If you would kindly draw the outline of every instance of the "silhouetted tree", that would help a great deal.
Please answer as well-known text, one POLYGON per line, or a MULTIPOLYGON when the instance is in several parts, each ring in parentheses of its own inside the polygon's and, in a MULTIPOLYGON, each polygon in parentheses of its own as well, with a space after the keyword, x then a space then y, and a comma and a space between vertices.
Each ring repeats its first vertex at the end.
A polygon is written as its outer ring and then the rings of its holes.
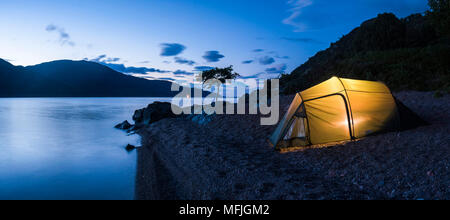
MULTIPOLYGON (((217 80, 222 83, 215 86, 217 86, 217 95, 219 94, 221 84, 225 84, 227 80, 231 80, 235 79, 241 75, 235 72, 234 73, 233 66, 228 66, 230 67, 222 68, 217 68, 209 70, 203 72, 198 76, 198 80, 200 80, 204 85, 210 80, 214 80, 213 79, 217 80)), ((214 85, 214 83, 212 84, 206 84, 206 85, 210 87, 214 85)), ((217 100, 217 96, 216 97, 216 102, 217 100)))

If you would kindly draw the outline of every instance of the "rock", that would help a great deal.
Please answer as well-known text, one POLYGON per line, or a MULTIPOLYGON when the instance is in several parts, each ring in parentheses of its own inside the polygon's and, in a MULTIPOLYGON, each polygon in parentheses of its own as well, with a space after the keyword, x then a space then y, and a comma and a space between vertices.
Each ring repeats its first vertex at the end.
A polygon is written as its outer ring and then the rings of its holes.
POLYGON ((147 106, 146 108, 142 109, 136 110, 133 116, 133 120, 135 121, 137 127, 139 127, 143 125, 148 125, 166 118, 173 118, 178 117, 172 111, 172 105, 171 103, 161 102, 156 102, 147 106))
POLYGON ((132 128, 133 127, 127 120, 115 126, 115 128, 122 130, 128 130, 132 128))
POLYGON ((128 144, 125 149, 129 152, 134 150, 135 148, 136 150, 136 146, 129 144, 128 144))
POLYGON ((215 115, 200 114, 198 115, 191 115, 187 117, 191 121, 200 125, 206 125, 211 122, 214 116, 215 115))

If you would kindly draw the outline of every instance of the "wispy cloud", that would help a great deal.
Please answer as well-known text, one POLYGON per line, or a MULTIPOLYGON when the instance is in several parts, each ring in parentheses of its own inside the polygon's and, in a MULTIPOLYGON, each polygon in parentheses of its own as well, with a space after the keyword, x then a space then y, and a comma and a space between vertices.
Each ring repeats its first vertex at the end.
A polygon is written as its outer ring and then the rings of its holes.
POLYGON ((242 64, 250 64, 254 62, 254 60, 245 60, 247 61, 243 61, 242 64))
POLYGON ((279 55, 275 56, 276 58, 281 59, 290 59, 290 57, 288 56, 280 56, 279 55))
POLYGON ((102 63, 101 63, 102 64, 109 67, 110 68, 119 72, 130 74, 139 74, 158 73, 168 73, 171 71, 167 71, 154 68, 140 67, 128 66, 128 67, 123 64, 102 63))
POLYGON ((192 60, 189 60, 184 58, 178 57, 173 58, 175 59, 175 63, 182 64, 190 65, 191 66, 196 64, 196 62, 192 60))
POLYGON ((105 54, 101 55, 98 56, 98 57, 91 59, 88 61, 97 62, 112 63, 117 62, 121 60, 120 58, 113 57, 109 57, 105 54))
POLYGON ((240 76, 239 78, 244 80, 251 79, 265 79, 278 78, 280 74, 285 73, 285 72, 287 69, 287 65, 285 64, 279 64, 265 69, 265 72, 261 72, 253 75, 245 76, 240 76))
POLYGON ((70 35, 66 32, 64 28, 51 24, 47 26, 45 30, 48 32, 54 32, 58 33, 59 37, 59 41, 62 46, 67 45, 71 46, 75 46, 75 42, 72 41, 70 35))
POLYGON ((264 49, 255 49, 251 52, 257 52, 255 53, 262 52, 264 51, 264 49))
POLYGON ((163 56, 167 57, 168 56, 176 56, 182 53, 186 48, 184 45, 176 43, 164 43, 160 45, 161 47, 161 51, 160 55, 163 56))
POLYGON ((239 78, 244 80, 253 79, 269 79, 278 78, 279 76, 279 74, 278 73, 274 73, 260 72, 262 73, 253 74, 255 75, 244 76, 240 76, 239 78))
POLYGON ((216 62, 221 61, 219 60, 225 57, 225 56, 219 53, 221 52, 217 51, 206 51, 204 56, 202 57, 208 62, 216 62))
POLYGON ((162 70, 154 68, 140 67, 130 66, 126 66, 123 64, 118 64, 113 62, 117 62, 121 60, 120 58, 113 58, 109 57, 106 55, 101 55, 91 59, 86 58, 83 60, 99 63, 108 67, 116 71, 128 74, 138 74, 159 73, 170 73, 170 71, 162 70))
POLYGON ((290 16, 286 18, 282 21, 283 23, 284 24, 289 25, 294 27, 294 32, 301 32, 305 31, 307 27, 306 26, 305 24, 298 20, 299 16, 302 14, 302 10, 306 7, 307 7, 313 4, 311 0, 289 0, 287 4, 291 7, 289 11, 290 12, 290 16))
POLYGON ((195 74, 193 72, 189 72, 184 70, 179 70, 172 72, 174 75, 181 76, 191 76, 195 74))
POLYGON ((182 70, 176 70, 178 71, 174 71, 173 74, 176 75, 194 75, 194 73, 193 72, 189 72, 182 70))
POLYGON ((241 76, 238 78, 243 79, 255 79, 259 78, 260 74, 261 75, 265 73, 257 73, 257 74, 246 76, 241 76))
POLYGON ((158 80, 169 81, 177 81, 175 79, 171 78, 157 78, 158 80))
POLYGON ((200 71, 200 72, 209 70, 214 69, 214 67, 208 66, 196 66, 194 69, 194 71, 200 71))
POLYGON ((287 65, 285 64, 280 64, 276 65, 272 67, 266 69, 266 72, 270 74, 278 74, 285 73, 286 69, 287 69, 287 65))
POLYGON ((105 62, 112 63, 117 62, 121 60, 120 58, 107 58, 105 62))

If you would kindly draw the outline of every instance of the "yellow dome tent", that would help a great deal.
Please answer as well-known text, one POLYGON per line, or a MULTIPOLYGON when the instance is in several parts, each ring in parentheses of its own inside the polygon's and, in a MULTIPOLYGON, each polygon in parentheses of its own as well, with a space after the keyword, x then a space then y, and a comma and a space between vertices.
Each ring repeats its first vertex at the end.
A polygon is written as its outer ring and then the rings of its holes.
POLYGON ((358 139, 373 134, 386 131, 396 130, 400 128, 400 120, 395 99, 386 85, 380 82, 356 80, 334 77, 329 80, 297 94, 290 107, 287 113, 281 121, 269 141, 278 149, 290 147, 302 147, 310 145, 321 144, 358 139))

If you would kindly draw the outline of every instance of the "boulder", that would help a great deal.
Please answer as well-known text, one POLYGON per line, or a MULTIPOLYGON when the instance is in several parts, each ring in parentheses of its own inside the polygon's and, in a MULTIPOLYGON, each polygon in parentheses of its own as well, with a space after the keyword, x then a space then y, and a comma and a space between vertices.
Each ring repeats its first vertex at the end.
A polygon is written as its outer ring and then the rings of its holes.
POLYGON ((129 152, 134 150, 135 148, 136 150, 136 146, 129 144, 128 144, 125 149, 129 152))
POLYGON ((133 120, 134 120, 137 127, 143 126, 144 125, 148 125, 166 118, 172 118, 179 117, 173 113, 172 110, 172 105, 171 103, 163 102, 156 102, 147 106, 146 108, 142 109, 136 110, 133 116, 133 120))
POLYGON ((214 115, 208 115, 204 113, 202 114, 194 114, 187 116, 187 119, 191 120, 191 121, 200 125, 206 125, 210 123, 213 119, 214 115))
POLYGON ((128 130, 132 128, 132 126, 127 120, 115 126, 115 128, 122 130, 128 130))

